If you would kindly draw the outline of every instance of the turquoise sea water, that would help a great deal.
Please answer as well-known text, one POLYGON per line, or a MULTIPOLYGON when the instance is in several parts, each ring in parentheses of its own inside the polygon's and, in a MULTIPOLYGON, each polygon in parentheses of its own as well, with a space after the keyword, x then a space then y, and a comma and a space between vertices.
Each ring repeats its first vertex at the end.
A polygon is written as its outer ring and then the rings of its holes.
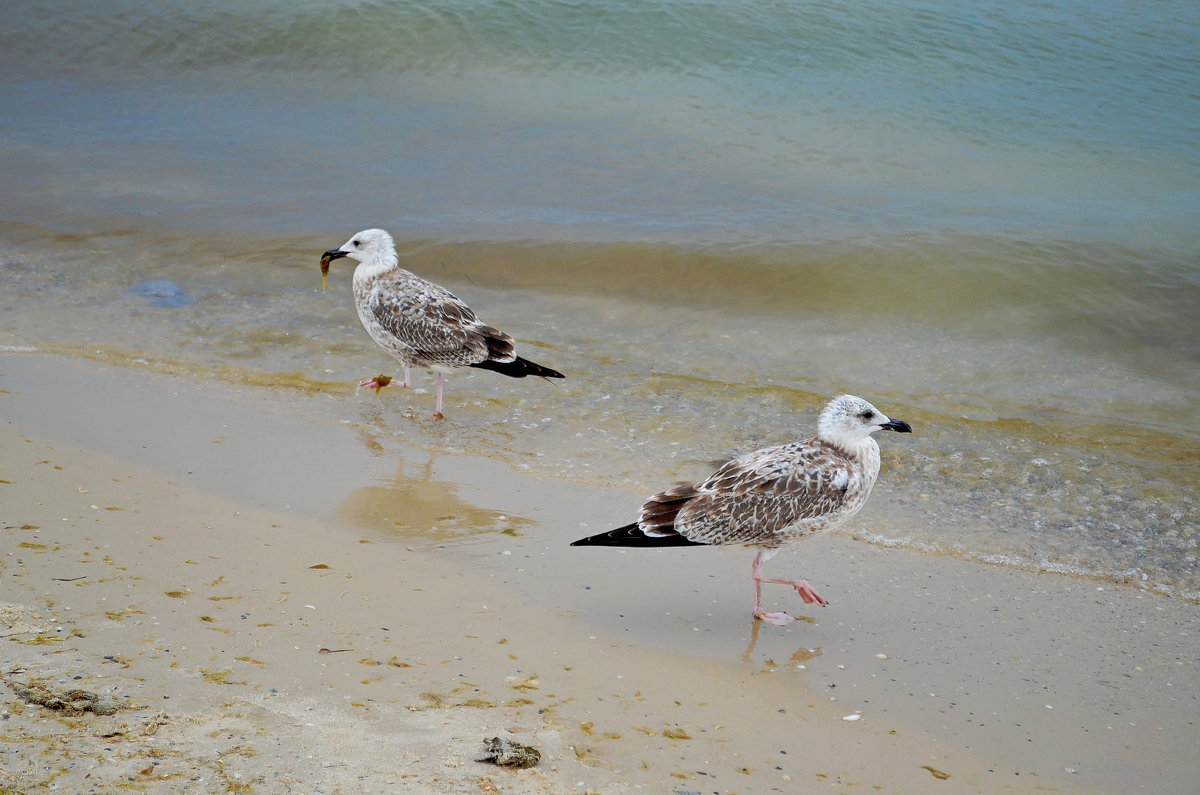
POLYGON ((6 10, 2 51, 9 145, 25 143, 33 200, 76 162, 54 163, 66 148, 96 166, 73 184, 82 211, 115 192, 119 210, 306 231, 316 224, 355 226, 368 216, 415 234, 679 241, 815 241, 945 231, 1156 246, 1194 254, 1200 120, 1200 10, 1194 3, 684 2, 199 2, 179 4, 106 2, 28 3, 6 10))
MULTIPOLYGON (((0 344, 87 351, 253 381, 297 373, 288 385, 329 388, 391 367, 358 329, 341 272, 328 295, 315 294, 315 256, 367 225, 390 228, 414 269, 449 286, 572 378, 560 388, 454 378, 448 395, 457 430, 402 429, 415 442, 487 452, 550 474, 630 484, 648 493, 671 481, 704 476, 709 460, 810 432, 812 411, 832 392, 855 391, 918 427, 913 439, 885 440, 885 477, 863 534, 968 556, 1123 579, 1181 594, 1200 594, 1197 521, 1200 275, 1200 7, 1193 2, 548 2, 31 2, 0 10, 0 230, 2 278, 0 344), (155 306, 135 289, 157 279, 179 285, 177 306, 155 306)), ((391 396, 394 406, 419 405, 419 396, 391 396)))

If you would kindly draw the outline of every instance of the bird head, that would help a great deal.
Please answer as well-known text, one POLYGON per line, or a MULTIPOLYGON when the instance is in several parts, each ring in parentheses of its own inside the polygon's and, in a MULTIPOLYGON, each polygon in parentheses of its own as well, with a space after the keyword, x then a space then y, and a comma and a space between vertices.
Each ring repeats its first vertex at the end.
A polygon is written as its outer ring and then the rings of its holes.
POLYGON ((823 410, 818 421, 818 437, 822 440, 850 450, 857 448, 875 432, 879 430, 890 430, 902 433, 911 433, 911 426, 903 420, 889 418, 864 399, 851 395, 840 395, 829 402, 823 410))
POLYGON ((356 234, 340 247, 325 252, 321 258, 322 290, 324 291, 330 264, 333 260, 348 257, 363 263, 378 262, 389 266, 395 263, 396 259, 393 238, 383 229, 367 229, 356 234))

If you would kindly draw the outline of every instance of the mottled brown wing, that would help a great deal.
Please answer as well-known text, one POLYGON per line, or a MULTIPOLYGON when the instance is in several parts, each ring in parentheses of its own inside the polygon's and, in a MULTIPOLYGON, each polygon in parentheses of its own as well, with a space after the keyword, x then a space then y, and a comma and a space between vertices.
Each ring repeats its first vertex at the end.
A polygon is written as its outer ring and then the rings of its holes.
POLYGON ((423 358, 435 363, 458 364, 472 364, 490 358, 495 348, 511 347, 511 339, 494 329, 483 325, 469 307, 446 289, 404 271, 392 279, 381 280, 373 286, 368 298, 369 309, 381 326, 423 358))
POLYGON ((677 535, 675 527, 676 518, 681 509, 698 494, 694 485, 681 485, 652 497, 643 504, 638 525, 642 531, 653 536, 677 535))
POLYGON ((695 489, 695 495, 679 509, 675 518, 675 530, 690 540, 716 544, 734 543, 772 545, 805 533, 805 529, 794 525, 811 522, 813 531, 819 530, 822 518, 842 508, 850 481, 852 464, 824 448, 804 442, 797 443, 757 451, 730 461, 695 489))

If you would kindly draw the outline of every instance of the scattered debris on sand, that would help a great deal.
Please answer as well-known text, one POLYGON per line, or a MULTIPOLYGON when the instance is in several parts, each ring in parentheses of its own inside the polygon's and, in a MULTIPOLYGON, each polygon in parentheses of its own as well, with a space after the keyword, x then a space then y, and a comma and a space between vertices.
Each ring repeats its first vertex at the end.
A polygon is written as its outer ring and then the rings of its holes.
POLYGON ((89 711, 99 715, 111 715, 122 709, 129 708, 128 703, 89 691, 80 689, 55 690, 35 683, 24 683, 13 681, 10 686, 18 697, 29 703, 60 711, 64 714, 73 716, 82 714, 89 711))
POLYGON ((523 745, 498 737, 483 740, 484 750, 484 755, 475 761, 482 762, 490 762, 499 766, 522 769, 537 765, 541 757, 540 751, 530 746, 523 745))

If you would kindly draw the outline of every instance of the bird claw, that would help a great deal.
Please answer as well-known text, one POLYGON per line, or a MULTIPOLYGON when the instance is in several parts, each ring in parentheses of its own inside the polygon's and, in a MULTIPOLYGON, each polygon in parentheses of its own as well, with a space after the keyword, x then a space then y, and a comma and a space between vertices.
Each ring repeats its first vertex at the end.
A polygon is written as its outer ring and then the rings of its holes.
POLYGON ((807 591, 797 588, 797 592, 798 594, 806 604, 817 604, 822 607, 827 607, 830 603, 821 597, 813 591, 809 590, 807 591))
POLYGON ((375 377, 359 383, 359 388, 367 387, 375 391, 377 396, 381 389, 389 385, 392 381, 391 377, 384 375, 379 375, 375 377))
POLYGON ((823 607, 828 606, 829 602, 819 595, 807 582, 799 581, 790 583, 794 588, 803 601, 807 604, 811 604, 815 603, 823 607))
MULTIPOLYGON (((807 604, 815 603, 823 607, 828 606, 828 602, 823 598, 804 580, 792 580, 772 578, 764 578, 759 575, 760 567, 756 566, 754 578, 757 584, 770 583, 784 585, 794 588, 803 601, 807 604)), ((761 605, 761 596, 759 603, 761 605)))

